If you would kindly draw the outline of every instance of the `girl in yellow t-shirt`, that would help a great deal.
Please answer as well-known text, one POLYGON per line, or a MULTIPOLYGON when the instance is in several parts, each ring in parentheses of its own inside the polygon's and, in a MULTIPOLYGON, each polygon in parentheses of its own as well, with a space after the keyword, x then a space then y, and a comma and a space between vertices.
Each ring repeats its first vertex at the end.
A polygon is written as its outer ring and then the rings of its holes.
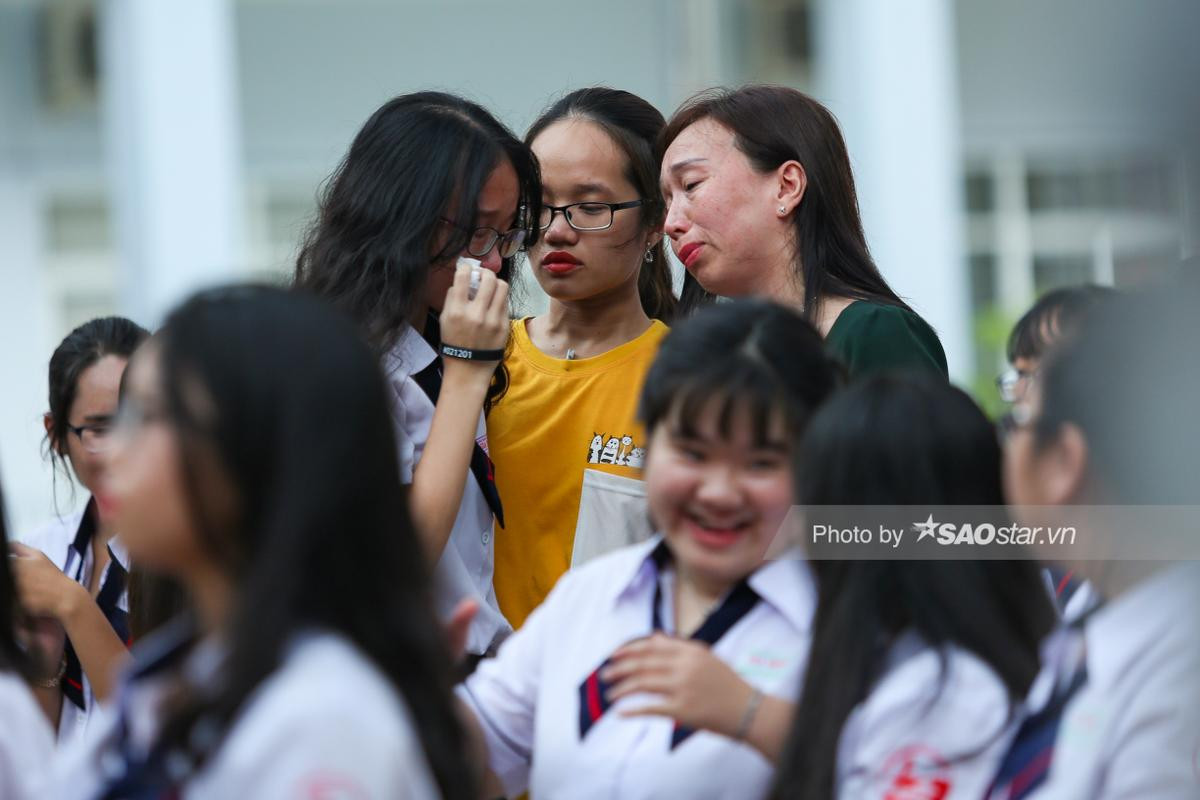
POLYGON ((567 569, 591 557, 650 535, 640 478, 646 444, 644 431, 636 421, 638 393, 676 303, 662 243, 663 206, 653 142, 666 122, 647 101, 624 91, 593 87, 575 91, 553 105, 534 123, 526 138, 541 163, 543 186, 540 240, 529 252, 530 268, 551 300, 546 314, 514 321, 507 360, 510 388, 488 417, 488 436, 497 484, 505 505, 506 527, 496 526, 494 586, 501 610, 517 628, 567 569))

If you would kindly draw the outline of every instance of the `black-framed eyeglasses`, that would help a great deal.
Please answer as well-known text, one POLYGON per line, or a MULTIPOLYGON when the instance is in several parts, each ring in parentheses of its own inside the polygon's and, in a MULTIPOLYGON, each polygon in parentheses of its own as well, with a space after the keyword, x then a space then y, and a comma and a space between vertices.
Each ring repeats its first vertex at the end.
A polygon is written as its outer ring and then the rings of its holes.
POLYGON ((108 445, 113 427, 111 420, 98 423, 74 426, 67 423, 66 428, 78 437, 84 449, 88 452, 94 454, 103 452, 108 445))
POLYGON ((638 207, 645 203, 644 198, 620 203, 612 203, 592 201, 575 203, 559 206, 543 204, 538 222, 540 231, 548 229, 553 222, 555 214, 561 212, 570 227, 578 231, 585 232, 606 230, 612 226, 616 211, 638 207))
POLYGON ((506 232, 502 232, 494 228, 483 226, 471 229, 465 228, 443 217, 442 222, 470 236, 466 246, 468 254, 476 258, 482 258, 488 255, 498 241, 500 258, 510 258, 520 250, 529 232, 524 228, 513 228, 506 232))

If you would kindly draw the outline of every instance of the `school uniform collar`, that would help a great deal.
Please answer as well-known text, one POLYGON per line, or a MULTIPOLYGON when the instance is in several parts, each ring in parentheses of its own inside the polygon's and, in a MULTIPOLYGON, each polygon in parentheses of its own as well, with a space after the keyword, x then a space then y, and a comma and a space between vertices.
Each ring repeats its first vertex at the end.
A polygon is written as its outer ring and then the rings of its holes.
MULTIPOLYGON (((82 568, 91 549, 91 543, 96 533, 98 526, 98 504, 94 497, 90 497, 82 513, 70 546, 75 556, 68 556, 66 569, 71 572, 82 568)), ((76 577, 73 573, 72 578, 76 577)))
POLYGON ((384 371, 390 377, 401 379, 419 372, 438 359, 438 354, 425 338, 410 324, 405 324, 395 343, 384 357, 384 371))
POLYGON ((140 640, 131 651, 130 661, 124 671, 123 686, 129 686, 177 665, 185 660, 198 638, 198 628, 191 613, 185 612, 167 622, 140 640))
POLYGON ((1176 639, 1181 635, 1194 635, 1191 631, 1185 632, 1179 627, 1186 624, 1174 610, 1200 606, 1200 564, 1188 563, 1163 569, 1105 604, 1086 621, 1087 666, 1090 683, 1101 689, 1115 685, 1130 666, 1163 639, 1176 639))
POLYGON ((128 572, 130 568, 130 560, 128 550, 121 540, 118 533, 108 542, 108 548, 114 561, 115 561, 124 569, 128 572))
MULTIPOLYGON (((790 622, 800 633, 808 632, 811 628, 816 606, 816 587, 810 568, 798 549, 793 549, 764 563, 748 578, 748 584, 767 605, 790 622)), ((636 546, 632 553, 628 571, 621 573, 613 584, 614 593, 610 600, 614 604, 654 595, 654 589, 660 570, 671 556, 662 534, 657 534, 650 539, 636 546)))
MULTIPOLYGON (((78 524, 71 546, 77 552, 82 564, 90 552, 92 541, 98 529, 98 505, 94 497, 90 497, 78 524)), ((107 546, 114 560, 125 570, 129 571, 129 557, 128 550, 120 540, 118 534, 109 539, 107 546)))
POLYGON ((228 643, 222 634, 202 635, 193 614, 186 612, 171 620, 139 642, 132 652, 131 663, 125 674, 127 684, 136 684, 175 669, 193 685, 211 685, 217 681, 228 654, 228 643))

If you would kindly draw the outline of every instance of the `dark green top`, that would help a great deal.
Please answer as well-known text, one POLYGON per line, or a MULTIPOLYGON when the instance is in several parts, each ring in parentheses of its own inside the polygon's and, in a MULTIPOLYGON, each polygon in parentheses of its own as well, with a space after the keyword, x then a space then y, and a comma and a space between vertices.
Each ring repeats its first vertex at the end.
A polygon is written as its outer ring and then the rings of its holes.
POLYGON ((841 312, 826 337, 826 345, 847 367, 851 378, 870 373, 894 369, 913 369, 936 372, 944 377, 949 376, 946 357, 937 335, 931 326, 916 313, 900 307, 860 300, 852 303, 841 312))

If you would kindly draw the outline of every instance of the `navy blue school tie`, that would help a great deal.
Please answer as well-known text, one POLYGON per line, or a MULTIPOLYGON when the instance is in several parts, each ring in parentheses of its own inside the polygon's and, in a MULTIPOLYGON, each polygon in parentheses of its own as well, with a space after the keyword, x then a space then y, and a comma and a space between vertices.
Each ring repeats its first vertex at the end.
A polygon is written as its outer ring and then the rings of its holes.
MULTIPOLYGON (((129 648, 131 639, 127 612, 119 607, 127 582, 127 572, 109 547, 108 552, 110 563, 105 574, 104 581, 96 598, 97 605, 121 641, 129 648)), ((87 710, 83 687, 83 669, 79 658, 68 638, 65 648, 66 667, 61 684, 64 697, 81 710, 87 710)), ((88 504, 71 548, 74 552, 68 557, 68 561, 79 564, 75 574, 69 577, 81 582, 84 559, 95 531, 95 517, 93 511, 94 500, 88 504)))
POLYGON ((985 797, 989 800, 1023 800, 1044 784, 1053 762, 1055 746, 1062 719, 1071 700, 1087 682, 1086 658, 1081 647, 1075 663, 1064 680, 1060 682, 1046 706, 1023 721, 1010 746, 985 797))
POLYGON ((1055 604, 1061 615, 1077 592, 1084 586, 1085 582, 1076 576, 1075 571, 1056 566, 1051 566, 1046 569, 1053 581, 1055 604))
MULTIPOLYGON (((730 592, 721 603, 704 621, 689 639, 705 643, 711 647, 730 629, 753 609, 760 599, 744 578, 730 592)), ((612 662, 609 657, 585 679, 579 690, 580 712, 580 734, 581 740, 611 705, 605 696, 611 685, 600 678, 600 672, 612 662)), ((658 631, 663 629, 660 613, 661 599, 661 584, 657 584, 655 593, 652 616, 652 630, 658 631)), ((670 748, 674 749, 696 731, 676 724, 673 731, 670 748)))

